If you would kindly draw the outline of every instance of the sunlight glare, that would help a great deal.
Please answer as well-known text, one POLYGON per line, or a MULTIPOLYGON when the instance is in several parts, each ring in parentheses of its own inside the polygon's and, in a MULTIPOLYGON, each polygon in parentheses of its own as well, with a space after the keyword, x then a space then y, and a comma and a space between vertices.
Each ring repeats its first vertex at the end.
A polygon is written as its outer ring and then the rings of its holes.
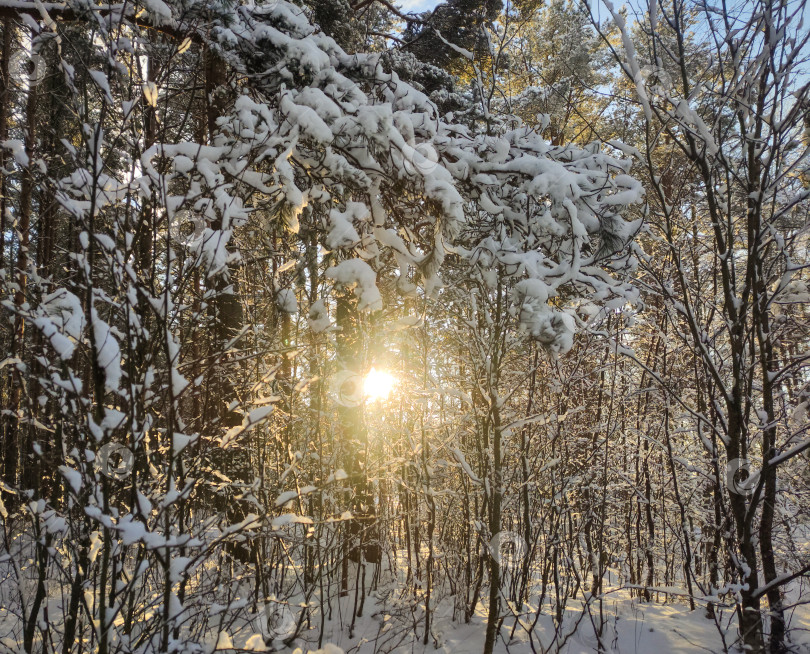
POLYGON ((391 393, 396 383, 396 378, 389 373, 384 371, 379 371, 372 367, 364 378, 363 391, 363 395, 366 401, 371 402, 378 400, 387 399, 391 393))

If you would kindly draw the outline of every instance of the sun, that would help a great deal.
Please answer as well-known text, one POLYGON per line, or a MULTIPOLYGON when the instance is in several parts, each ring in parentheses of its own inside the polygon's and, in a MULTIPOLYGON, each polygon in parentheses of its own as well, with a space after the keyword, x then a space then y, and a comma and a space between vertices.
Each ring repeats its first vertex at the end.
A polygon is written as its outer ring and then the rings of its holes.
POLYGON ((396 383, 395 377, 389 373, 384 371, 379 371, 372 367, 365 376, 363 384, 363 397, 368 402, 387 399, 390 395, 396 383))

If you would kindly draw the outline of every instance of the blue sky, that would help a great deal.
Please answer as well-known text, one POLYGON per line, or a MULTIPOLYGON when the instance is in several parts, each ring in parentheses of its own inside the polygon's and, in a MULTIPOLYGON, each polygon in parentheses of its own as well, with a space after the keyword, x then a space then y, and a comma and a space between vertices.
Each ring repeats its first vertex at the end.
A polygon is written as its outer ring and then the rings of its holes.
POLYGON ((432 8, 438 4, 440 0, 400 0, 394 4, 396 4, 402 7, 403 10, 408 11, 420 11, 432 8))

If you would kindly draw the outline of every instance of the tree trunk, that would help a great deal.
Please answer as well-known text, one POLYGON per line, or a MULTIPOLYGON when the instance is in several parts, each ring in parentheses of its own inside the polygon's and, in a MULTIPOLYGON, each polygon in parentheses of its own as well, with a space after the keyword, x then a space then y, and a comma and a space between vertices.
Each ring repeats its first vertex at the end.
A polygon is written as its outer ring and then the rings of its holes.
MULTIPOLYGON (((489 535, 492 540, 501 531, 502 477, 502 430, 498 382, 501 363, 501 320, 503 296, 503 288, 499 276, 497 285, 496 304, 493 311, 494 327, 491 341, 492 345, 491 367, 487 371, 487 384, 489 391, 489 425, 491 433, 492 463, 490 474, 489 535)), ((489 565, 490 579, 488 615, 484 649, 484 654, 492 654, 497 636, 500 619, 500 588, 501 578, 500 551, 489 553, 489 565)), ((499 546, 500 541, 489 541, 499 546)))

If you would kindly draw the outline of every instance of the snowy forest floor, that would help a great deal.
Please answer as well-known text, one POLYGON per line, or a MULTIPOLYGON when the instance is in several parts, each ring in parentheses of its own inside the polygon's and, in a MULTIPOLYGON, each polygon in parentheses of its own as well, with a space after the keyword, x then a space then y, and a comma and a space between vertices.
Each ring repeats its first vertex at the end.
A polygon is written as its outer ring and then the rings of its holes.
MULTIPOLYGON (((718 611, 720 630, 715 621, 706 617, 705 604, 692 612, 686 602, 672 599, 666 603, 648 602, 632 596, 628 590, 616 590, 605 595, 602 604, 603 623, 602 642, 607 652, 647 654, 672 654, 698 652, 738 652, 733 646, 736 635, 736 617, 730 609, 718 611)), ((468 625, 437 614, 429 643, 425 646, 419 638, 407 637, 393 649, 386 648, 386 638, 379 636, 383 617, 373 611, 356 623, 354 638, 338 625, 327 626, 327 637, 323 641, 336 644, 348 654, 376 654, 380 652, 423 654, 438 652, 449 654, 479 654, 483 649, 486 627, 486 608, 481 604, 468 625)), ((599 602, 593 602, 588 608, 584 602, 573 600, 568 606, 562 632, 556 639, 551 612, 547 610, 539 619, 533 633, 534 648, 525 631, 519 627, 513 631, 514 619, 505 619, 495 651, 501 653, 520 654, 538 652, 558 652, 566 654, 586 654, 599 651, 596 630, 599 624, 599 602)), ((800 605, 791 614, 789 621, 794 652, 810 652, 810 607, 800 605)), ((291 652, 298 646, 308 647, 302 641, 284 651, 291 652)), ((314 649, 318 640, 307 645, 314 649)), ((301 640, 308 640, 305 631, 301 640)), ((345 600, 350 607, 352 598, 345 600)))
MULTIPOLYGON (((452 619, 452 601, 447 596, 434 607, 428 644, 423 644, 424 605, 410 597, 404 599, 396 587, 390 585, 385 593, 371 592, 366 596, 362 613, 351 626, 353 608, 358 605, 352 588, 344 598, 333 597, 331 615, 322 621, 318 609, 311 611, 309 626, 305 625, 297 639, 287 647, 272 637, 279 634, 269 624, 283 630, 298 620, 285 605, 270 618, 262 611, 254 612, 244 605, 240 617, 230 622, 228 630, 209 629, 201 645, 204 652, 276 651, 291 654, 300 648, 305 652, 319 648, 319 633, 323 630, 320 646, 337 645, 347 654, 428 654, 434 652, 453 654, 477 654, 482 651, 486 628, 486 606, 480 603, 469 623, 452 619), (407 623, 413 619, 415 628, 407 623)), ((590 604, 579 598, 569 599, 564 615, 563 625, 556 637, 549 599, 528 636, 528 629, 536 616, 523 616, 516 628, 514 618, 505 617, 495 649, 499 654, 548 653, 583 654, 599 651, 596 632, 601 621, 603 652, 673 654, 692 652, 740 652, 734 646, 738 621, 732 608, 717 609, 717 621, 707 617, 704 602, 693 611, 675 588, 660 590, 655 601, 649 602, 631 594, 630 589, 614 588, 590 604)), ((0 654, 22 654, 22 628, 11 584, 4 584, 0 589, 0 654)), ((808 600, 807 591, 801 596, 795 583, 787 596, 796 606, 787 613, 792 652, 810 653, 810 605, 800 603, 808 600)), ((55 585, 47 603, 47 617, 58 629, 62 619, 62 594, 55 585)), ((213 603, 208 610, 210 626, 218 624, 217 613, 224 607, 213 603)))

